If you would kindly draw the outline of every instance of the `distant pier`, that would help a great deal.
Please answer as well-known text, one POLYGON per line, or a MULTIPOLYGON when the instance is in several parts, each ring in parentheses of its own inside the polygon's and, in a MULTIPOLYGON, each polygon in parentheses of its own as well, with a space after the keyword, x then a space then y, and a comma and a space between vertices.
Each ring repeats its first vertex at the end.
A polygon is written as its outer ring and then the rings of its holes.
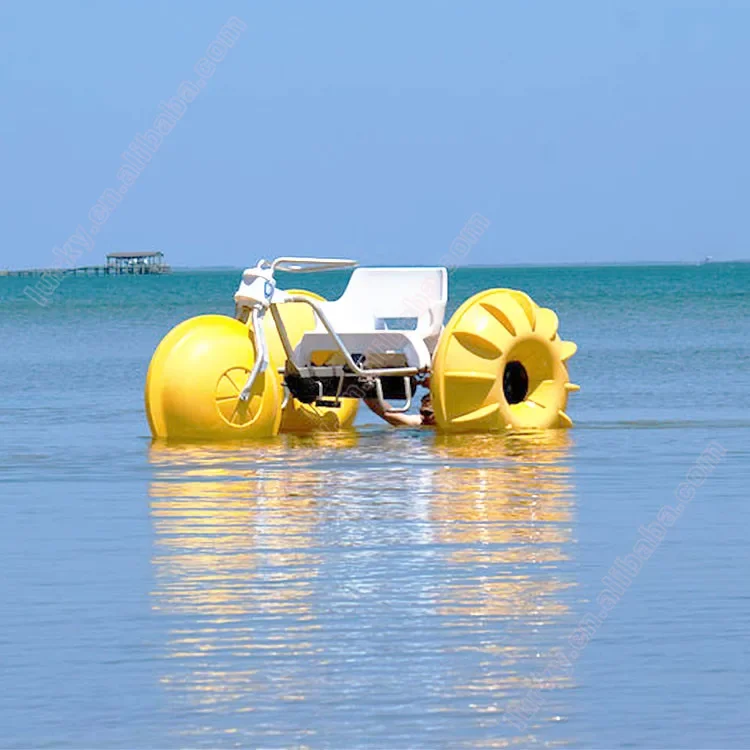
POLYGON ((119 275, 149 275, 170 273, 171 269, 166 263, 162 252, 137 252, 133 253, 114 253, 107 255, 107 265, 96 265, 71 268, 50 268, 26 269, 11 271, 0 270, 0 276, 21 277, 56 276, 96 276, 119 275))

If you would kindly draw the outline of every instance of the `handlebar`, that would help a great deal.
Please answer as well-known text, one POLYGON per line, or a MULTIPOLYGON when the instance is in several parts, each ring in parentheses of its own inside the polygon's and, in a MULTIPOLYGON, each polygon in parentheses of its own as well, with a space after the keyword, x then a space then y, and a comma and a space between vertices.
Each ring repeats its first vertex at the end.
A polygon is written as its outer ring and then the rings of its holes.
POLYGON ((298 273, 307 273, 344 268, 356 267, 359 263, 355 260, 343 259, 319 258, 291 257, 281 257, 274 260, 271 265, 271 273, 277 270, 285 272, 298 273))

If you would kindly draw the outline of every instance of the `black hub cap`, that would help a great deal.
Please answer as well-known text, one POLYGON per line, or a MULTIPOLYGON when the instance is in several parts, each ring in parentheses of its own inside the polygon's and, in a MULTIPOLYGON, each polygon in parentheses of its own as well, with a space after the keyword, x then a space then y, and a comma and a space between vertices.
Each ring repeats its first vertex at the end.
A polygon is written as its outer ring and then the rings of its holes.
POLYGON ((515 404, 523 402, 526 397, 528 392, 529 380, 527 372, 523 365, 517 361, 511 361, 506 364, 503 376, 503 388, 506 401, 510 404, 515 404))

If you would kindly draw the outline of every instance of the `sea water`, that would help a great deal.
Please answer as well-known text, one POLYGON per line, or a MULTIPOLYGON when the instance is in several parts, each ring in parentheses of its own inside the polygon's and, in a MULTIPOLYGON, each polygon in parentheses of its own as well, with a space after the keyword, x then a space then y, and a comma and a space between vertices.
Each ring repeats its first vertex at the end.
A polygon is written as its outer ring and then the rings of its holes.
MULTIPOLYGON (((152 445, 141 402, 150 354, 170 327, 193 315, 231 312, 239 271, 179 272, 163 277, 67 278, 44 309, 23 296, 26 279, 0 278, 0 748, 271 747, 399 748, 540 746, 613 747, 746 747, 750 733, 750 635, 748 467, 750 452, 750 266, 741 263, 692 266, 459 269, 451 274, 449 313, 470 294, 492 286, 518 287, 559 314, 562 337, 576 341, 580 351, 570 362, 572 379, 583 387, 569 401, 573 430, 530 435, 439 436, 429 429, 393 429, 362 408, 356 430, 235 445, 152 445)), ((346 273, 281 279, 334 298, 344 289, 346 273)))

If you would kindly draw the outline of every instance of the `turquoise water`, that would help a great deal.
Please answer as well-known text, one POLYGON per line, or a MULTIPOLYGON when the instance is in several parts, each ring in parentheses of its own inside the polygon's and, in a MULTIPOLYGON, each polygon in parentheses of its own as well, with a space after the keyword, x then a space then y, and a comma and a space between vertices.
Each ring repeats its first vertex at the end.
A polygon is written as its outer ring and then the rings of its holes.
MULTIPOLYGON (((562 334, 580 345, 570 371, 582 388, 569 402, 574 430, 540 435, 440 437, 429 430, 392 429, 363 411, 356 431, 233 446, 152 446, 142 409, 142 388, 150 354, 169 327, 199 312, 230 312, 239 272, 178 273, 164 278, 67 279, 45 310, 20 296, 26 280, 0 278, 0 478, 1 508, 0 747, 132 748, 161 747, 746 747, 750 729, 750 635, 747 478, 750 438, 750 264, 700 266, 459 270, 451 278, 451 309, 475 291, 496 285, 520 288, 559 313, 562 334), (676 506, 675 490, 691 481, 694 495, 638 570, 602 611, 603 579, 657 521, 662 505, 676 506)), ((303 276, 309 287, 331 297, 343 288, 345 275, 303 276)))

